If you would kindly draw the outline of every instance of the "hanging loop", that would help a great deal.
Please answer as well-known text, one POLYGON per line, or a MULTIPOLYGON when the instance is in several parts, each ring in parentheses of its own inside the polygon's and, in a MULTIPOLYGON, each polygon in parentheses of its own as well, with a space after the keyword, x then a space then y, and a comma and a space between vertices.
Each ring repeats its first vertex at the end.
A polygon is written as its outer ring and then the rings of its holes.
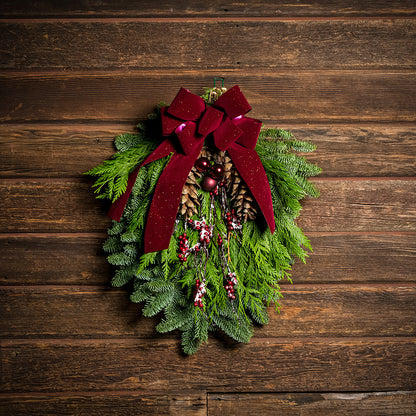
POLYGON ((221 88, 225 87, 224 86, 224 78, 214 78, 214 88, 216 88, 216 83, 217 81, 221 81, 221 88))

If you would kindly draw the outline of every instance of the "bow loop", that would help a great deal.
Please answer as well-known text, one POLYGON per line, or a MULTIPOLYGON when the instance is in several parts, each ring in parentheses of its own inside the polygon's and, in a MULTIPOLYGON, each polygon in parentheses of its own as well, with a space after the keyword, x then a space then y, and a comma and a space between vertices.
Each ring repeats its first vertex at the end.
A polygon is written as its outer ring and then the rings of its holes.
POLYGON ((251 110, 251 106, 250 105, 241 91, 238 85, 231 88, 225 93, 220 96, 215 103, 214 106, 221 109, 226 113, 229 118, 233 119, 237 117, 245 114, 251 110))
POLYGON ((242 135, 243 131, 235 124, 233 120, 226 118, 221 124, 214 132, 213 134, 216 147, 221 150, 224 151, 242 135))
MULTIPOLYGON (((171 159, 158 180, 152 200, 146 224, 144 245, 145 253, 162 250, 168 248, 173 230, 183 187, 208 135, 212 134, 215 145, 221 151, 227 151, 235 166, 256 200, 272 232, 275 228, 273 207, 269 183, 261 161, 255 149, 262 122, 244 115, 252 108, 237 85, 220 96, 214 104, 207 108, 203 99, 184 88, 180 89, 170 106, 161 108, 162 134, 168 138, 143 162, 141 166, 171 154, 171 159), (183 151, 182 153, 175 151, 173 135, 177 137, 183 151)), ((140 165, 130 175, 126 192, 110 208, 110 217, 119 221, 139 171, 140 165)))
POLYGON ((237 143, 248 149, 255 149, 257 142, 258 137, 261 129, 262 123, 261 121, 253 118, 243 116, 243 117, 235 119, 234 122, 242 131, 242 135, 238 138, 237 143))
POLYGON ((184 88, 181 88, 167 110, 169 114, 179 119, 186 121, 194 121, 200 118, 201 115, 205 109, 205 103, 203 99, 197 95, 193 94, 188 90, 184 88))

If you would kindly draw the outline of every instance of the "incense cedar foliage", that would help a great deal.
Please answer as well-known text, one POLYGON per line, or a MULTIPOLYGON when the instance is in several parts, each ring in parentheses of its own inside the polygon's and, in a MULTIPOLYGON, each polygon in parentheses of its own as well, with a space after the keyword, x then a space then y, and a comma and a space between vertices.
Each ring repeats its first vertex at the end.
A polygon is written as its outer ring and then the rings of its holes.
MULTIPOLYGON (((312 144, 295 139, 290 132, 280 129, 264 129, 260 133, 256 149, 265 169, 270 184, 276 227, 273 235, 266 226, 260 212, 255 218, 242 223, 242 229, 237 233, 230 233, 224 222, 224 212, 217 197, 212 205, 212 196, 198 187, 193 187, 198 193, 197 213, 191 217, 196 221, 211 216, 215 225, 214 236, 207 250, 189 257, 187 263, 178 260, 179 237, 186 232, 190 247, 199 242, 199 232, 189 226, 185 229, 187 223, 179 211, 176 226, 168 249, 143 255, 143 238, 147 214, 158 178, 169 161, 169 157, 155 161, 141 168, 120 222, 113 221, 103 248, 107 255, 108 262, 116 267, 112 283, 116 288, 128 284, 132 288, 131 301, 144 304, 142 311, 144 316, 160 315, 161 321, 155 328, 160 332, 179 330, 182 334, 182 347, 186 354, 194 354, 201 344, 208 341, 208 332, 220 330, 239 342, 248 342, 253 334, 253 323, 268 324, 268 307, 272 302, 278 310, 281 296, 279 284, 280 280, 290 279, 290 272, 295 256, 305 261, 307 250, 311 248, 309 241, 295 222, 301 210, 300 200, 306 196, 317 197, 318 192, 308 178, 319 174, 320 168, 308 162, 296 152, 308 153, 316 149, 312 144), (225 270, 223 261, 225 257, 236 276, 235 299, 230 299, 225 288, 225 270), (195 306, 194 301, 197 280, 203 267, 206 278, 206 292, 202 307, 195 306), (224 236, 224 243, 218 244, 217 234, 224 236)), ((94 185, 97 198, 106 198, 113 202, 125 191, 129 173, 155 149, 160 142, 159 124, 159 109, 146 122, 140 125, 137 134, 124 134, 115 138, 116 154, 109 160, 86 173, 97 178, 94 185)), ((219 155, 213 150, 212 160, 218 160, 219 155)), ((226 153, 219 156, 230 162, 226 153)))

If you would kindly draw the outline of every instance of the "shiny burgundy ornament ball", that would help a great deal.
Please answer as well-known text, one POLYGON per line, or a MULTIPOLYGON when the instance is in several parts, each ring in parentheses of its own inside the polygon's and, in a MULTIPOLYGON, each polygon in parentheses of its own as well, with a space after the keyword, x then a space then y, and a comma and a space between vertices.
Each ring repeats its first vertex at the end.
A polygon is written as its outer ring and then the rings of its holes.
POLYGON ((207 191, 208 192, 213 192, 216 188, 217 184, 217 180, 216 179, 209 176, 207 176, 203 178, 201 185, 203 190, 207 191))
POLYGON ((220 164, 215 164, 211 167, 210 172, 210 174, 213 178, 220 179, 223 177, 224 173, 224 167, 220 164))
POLYGON ((195 165, 196 169, 200 172, 207 172, 210 168, 210 162, 207 158, 203 157, 200 158, 195 161, 195 165))

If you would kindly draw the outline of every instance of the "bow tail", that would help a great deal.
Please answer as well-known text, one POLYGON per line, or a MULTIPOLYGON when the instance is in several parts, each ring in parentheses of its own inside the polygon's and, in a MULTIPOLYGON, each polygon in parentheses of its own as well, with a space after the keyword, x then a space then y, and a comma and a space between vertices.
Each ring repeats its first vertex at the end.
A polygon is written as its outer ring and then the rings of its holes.
POLYGON ((227 151, 235 166, 242 178, 245 182, 253 195, 263 214, 272 234, 275 229, 275 224, 273 207, 270 187, 267 176, 259 156, 255 150, 245 148, 237 144, 233 144, 227 151))
POLYGON ((126 189, 124 193, 114 202, 112 204, 109 210, 108 215, 110 218, 116 221, 120 221, 121 218, 131 193, 139 172, 142 167, 149 163, 167 156, 171 153, 175 151, 174 147, 170 141, 171 140, 165 140, 139 165, 133 170, 129 176, 126 189))
POLYGON ((171 237, 174 229, 176 216, 178 211, 184 185, 189 174, 203 146, 203 140, 195 146, 191 154, 186 155, 179 153, 174 154, 160 176, 155 189, 147 219, 144 237, 144 252, 148 253, 163 250, 169 247, 171 237))

